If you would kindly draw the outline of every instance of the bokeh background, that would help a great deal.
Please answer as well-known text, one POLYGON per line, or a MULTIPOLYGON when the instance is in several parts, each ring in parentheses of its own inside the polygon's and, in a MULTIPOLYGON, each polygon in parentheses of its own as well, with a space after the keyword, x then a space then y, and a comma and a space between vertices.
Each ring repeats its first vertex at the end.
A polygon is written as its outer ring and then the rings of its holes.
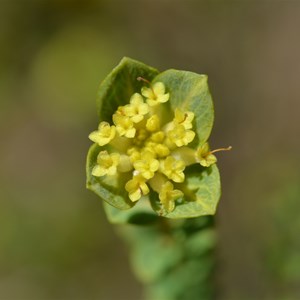
POLYGON ((95 98, 99 83, 124 55, 131 57, 163 70, 170 68, 184 69, 207 74, 215 103, 216 120, 211 139, 212 148, 233 145, 233 151, 218 155, 223 185, 223 193, 217 216, 219 236, 217 280, 220 300, 269 299, 300 299, 300 128, 299 124, 300 102, 300 1, 256 1, 136 0, 0 0, 0 196, 0 300, 37 299, 111 299, 116 300, 141 299, 141 287, 130 272, 127 249, 105 218, 100 200, 85 188, 85 158, 90 142, 86 137, 97 125, 95 98))

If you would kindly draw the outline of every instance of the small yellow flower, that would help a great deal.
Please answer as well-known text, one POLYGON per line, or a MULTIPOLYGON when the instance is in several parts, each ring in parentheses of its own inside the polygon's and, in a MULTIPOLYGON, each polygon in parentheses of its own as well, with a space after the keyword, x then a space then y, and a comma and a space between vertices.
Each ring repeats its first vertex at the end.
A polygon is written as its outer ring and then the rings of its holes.
POLYGON ((183 182, 185 178, 184 172, 183 172, 185 168, 185 163, 181 160, 177 160, 172 156, 168 156, 165 160, 161 162, 161 170, 167 177, 175 182, 183 182))
POLYGON ((159 158, 165 157, 170 154, 170 150, 169 149, 166 145, 158 143, 153 142, 151 141, 147 141, 145 146, 144 149, 146 151, 152 152, 154 155, 154 156, 161 157, 159 158))
POLYGON ((159 117, 155 114, 153 115, 147 120, 146 125, 146 129, 151 132, 155 132, 155 131, 159 130, 160 126, 160 124, 159 117))
POLYGON ((191 129, 192 127, 192 122, 194 118, 194 113, 192 112, 183 112, 177 108, 176 107, 175 112, 174 123, 179 125, 183 125, 185 129, 191 129))
POLYGON ((106 122, 101 122, 99 125, 98 130, 93 132, 89 135, 89 139, 101 146, 108 144, 115 136, 116 130, 115 126, 110 126, 110 124, 106 122))
POLYGON ((184 126, 182 125, 176 125, 174 128, 167 132, 168 136, 168 137, 172 143, 173 143, 178 147, 185 146, 191 142, 192 142, 195 136, 195 132, 191 130, 186 130, 184 126))
POLYGON ((122 114, 114 114, 113 117, 113 121, 116 126, 116 130, 117 130, 120 136, 124 136, 128 138, 132 138, 135 136, 136 130, 134 127, 134 123, 133 122, 129 117, 121 115, 122 114))
POLYGON ((205 143, 205 144, 199 147, 196 152, 196 159, 200 164, 201 165, 205 167, 208 167, 217 162, 217 158, 216 157, 213 153, 219 152, 222 151, 228 151, 232 149, 232 147, 230 146, 226 148, 221 148, 210 151, 210 149, 208 143, 205 143))
POLYGON ((200 164, 201 165, 205 167, 208 167, 217 162, 217 159, 215 155, 211 153, 209 147, 208 143, 205 143, 205 144, 199 147, 196 152, 196 158, 197 160, 200 164))
POLYGON ((149 108, 148 104, 144 103, 142 96, 138 93, 134 93, 130 99, 130 104, 125 106, 123 110, 126 116, 130 117, 133 122, 136 123, 137 123, 143 120, 144 116, 149 112, 149 108))
POLYGON ((147 194, 149 193, 149 189, 146 183, 145 184, 145 179, 140 175, 136 175, 138 176, 135 176, 130 180, 126 183, 125 188, 128 193, 129 193, 129 197, 132 202, 135 202, 139 200, 142 196, 147 194))
POLYGON ((145 145, 142 151, 143 153, 150 152, 151 152, 153 157, 156 157, 156 154, 155 147, 157 144, 151 141, 147 141, 145 144, 145 145))
POLYGON ((159 104, 160 103, 164 103, 168 101, 169 99, 169 93, 165 93, 165 87, 163 83, 161 82, 156 82, 158 83, 154 83, 150 88, 144 87, 143 87, 141 91, 142 95, 146 98, 147 103, 151 106, 155 106, 159 104))
POLYGON ((140 160, 138 160, 133 163, 135 170, 139 172, 145 179, 149 179, 153 177, 155 172, 158 170, 159 166, 159 161, 155 159, 154 155, 153 153, 149 151, 145 151, 145 152, 141 154, 140 160))
POLYGON ((117 167, 119 163, 120 159, 120 155, 117 153, 108 154, 108 152, 106 151, 102 151, 98 154, 97 161, 97 165, 93 168, 92 173, 93 176, 102 177, 100 176, 111 175, 109 176, 114 175, 117 173, 117 167))
POLYGON ((183 194, 180 190, 176 190, 171 182, 167 181, 162 187, 160 192, 159 194, 159 198, 162 205, 167 212, 171 212, 174 210, 175 206, 175 200, 183 196, 183 194))

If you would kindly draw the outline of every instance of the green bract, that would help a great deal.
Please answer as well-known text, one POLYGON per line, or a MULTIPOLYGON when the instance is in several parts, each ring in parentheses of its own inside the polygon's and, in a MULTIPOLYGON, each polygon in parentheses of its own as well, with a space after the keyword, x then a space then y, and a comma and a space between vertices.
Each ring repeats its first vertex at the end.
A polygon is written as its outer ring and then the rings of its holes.
POLYGON ((201 166, 197 152, 208 140, 213 124, 214 114, 212 101, 207 82, 207 76, 185 71, 169 70, 160 73, 155 69, 144 64, 128 58, 123 58, 120 63, 104 80, 99 87, 97 103, 99 119, 102 127, 90 135, 95 142, 101 141, 92 145, 89 151, 87 159, 87 188, 95 192, 100 198, 106 202, 106 211, 111 223, 146 223, 154 220, 159 216, 170 218, 187 218, 214 214, 220 197, 220 179, 217 165, 213 164, 206 167, 201 166), (122 151, 118 154, 114 154, 114 161, 108 152, 116 152, 113 141, 117 134, 119 144, 133 143, 127 152, 122 151), (116 174, 119 169, 122 173, 116 176, 100 175, 96 174, 116 174), (159 141, 161 133, 164 142, 159 141), (148 130, 140 129, 142 125, 148 130), (145 96, 147 104, 143 104, 145 96), (139 141, 144 144, 140 147, 139 141), (134 135, 136 139, 131 142, 134 135), (156 151, 154 155, 151 151, 156 151), (139 154, 139 158, 134 157, 139 154))

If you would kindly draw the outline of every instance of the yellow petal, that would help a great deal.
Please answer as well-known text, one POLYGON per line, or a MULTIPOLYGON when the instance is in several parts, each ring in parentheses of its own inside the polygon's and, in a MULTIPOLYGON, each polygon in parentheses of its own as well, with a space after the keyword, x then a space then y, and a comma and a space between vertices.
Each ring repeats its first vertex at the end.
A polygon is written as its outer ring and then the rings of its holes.
POLYGON ((90 133, 88 137, 89 137, 89 139, 95 143, 99 143, 99 139, 101 139, 100 135, 99 137, 99 132, 97 131, 92 131, 94 132, 90 133))
POLYGON ((159 102, 156 100, 154 100, 150 98, 147 99, 147 104, 152 107, 159 105, 159 102))
POLYGON ((149 106, 145 103, 144 103, 140 105, 139 108, 139 113, 143 115, 146 115, 149 111, 149 106))
POLYGON ((155 95, 163 95, 165 92, 165 87, 163 83, 161 82, 157 82, 153 84, 152 88, 154 92, 155 95))
POLYGON ((150 170, 153 172, 157 171, 159 167, 159 163, 158 160, 154 159, 150 162, 150 170))
POLYGON ((117 174, 117 169, 115 165, 112 166, 107 169, 107 175, 111 176, 117 174))
POLYGON ((93 168, 92 173, 92 175, 98 177, 100 177, 106 175, 106 173, 105 169, 104 169, 98 165, 97 165, 93 168))
POLYGON ((170 179, 177 183, 184 182, 185 176, 183 172, 175 172, 177 173, 172 173, 170 177, 170 179))
POLYGON ((145 182, 141 182, 140 184, 140 188, 142 191, 143 195, 144 195, 148 194, 150 190, 149 189, 146 183, 145 182))
POLYGON ((154 94, 152 89, 151 88, 143 87, 142 86, 141 92, 144 97, 149 98, 154 98, 154 94))
POLYGON ((134 202, 140 199, 142 195, 149 193, 149 189, 145 182, 145 180, 142 176, 138 175, 136 176, 135 176, 130 180, 126 183, 125 188, 126 190, 129 194, 129 198, 134 202))
POLYGON ((169 93, 162 95, 158 97, 158 102, 163 103, 167 102, 169 99, 169 93))
POLYGON ((133 116, 132 115, 131 119, 134 123, 138 123, 144 119, 144 116, 141 114, 137 114, 133 116))
POLYGON ((138 106, 142 104, 143 102, 144 104, 142 96, 138 93, 134 93, 130 99, 130 103, 134 105, 134 106, 138 106))
POLYGON ((129 197, 132 202, 136 202, 137 201, 141 198, 142 194, 140 190, 138 188, 135 192, 131 193, 129 193, 129 197))
POLYGON ((183 141, 184 141, 184 145, 186 145, 193 141, 193 140, 195 136, 195 132, 190 130, 187 130, 185 134, 185 137, 183 141))
POLYGON ((136 129, 135 128, 131 128, 129 129, 125 132, 125 136, 128 138, 134 138, 136 131, 136 129))

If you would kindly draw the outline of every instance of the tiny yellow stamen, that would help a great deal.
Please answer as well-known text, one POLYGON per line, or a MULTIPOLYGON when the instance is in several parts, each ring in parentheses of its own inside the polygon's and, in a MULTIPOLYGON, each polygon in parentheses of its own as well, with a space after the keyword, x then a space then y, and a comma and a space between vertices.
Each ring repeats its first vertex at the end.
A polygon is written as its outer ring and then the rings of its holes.
POLYGON ((138 93, 134 93, 130 100, 130 104, 125 106, 124 108, 124 112, 126 116, 130 117, 133 122, 136 123, 137 123, 143 120, 145 115, 149 112, 149 108, 148 104, 144 103, 142 96, 138 93))
POLYGON ((232 149, 232 147, 230 146, 226 148, 214 149, 216 150, 210 151, 209 145, 210 144, 206 143, 205 144, 199 147, 196 152, 196 158, 197 160, 200 164, 201 165, 205 167, 208 167, 217 162, 217 158, 216 157, 213 153, 221 151, 228 151, 232 149))
POLYGON ((115 126, 110 126, 110 124, 106 122, 101 122, 99 125, 98 130, 93 132, 89 135, 89 139, 98 144, 101 146, 103 146, 107 144, 114 138, 116 133, 116 129, 115 126))
POLYGON ((119 163, 120 159, 120 155, 118 153, 114 153, 110 154, 106 151, 102 151, 98 154, 97 161, 97 165, 93 168, 92 173, 93 176, 101 177, 102 176, 109 175, 111 176, 116 174, 117 172, 117 167, 119 163))
POLYGON ((114 114, 113 117, 113 121, 116 126, 116 130, 117 130, 120 136, 124 136, 128 138, 132 138, 135 136, 136 130, 134 127, 133 121, 128 117, 120 114, 114 114))
POLYGON ((159 194, 159 198, 162 205, 167 212, 171 212, 174 210, 175 206, 175 200, 183 196, 183 194, 180 190, 176 190, 171 182, 167 181, 162 187, 160 192, 159 194))
POLYGON ((167 132, 167 134, 171 142, 175 144, 178 147, 180 147, 188 144, 193 141, 193 140, 195 136, 195 132, 191 130, 186 130, 183 125, 176 125, 174 128, 167 132))
POLYGON ((184 161, 180 160, 176 160, 173 156, 168 156, 165 160, 161 162, 160 169, 161 167, 161 172, 167 176, 167 177, 175 182, 183 182, 185 178, 184 172, 183 172, 185 168, 185 164, 184 161))
POLYGON ((164 103, 168 101, 169 99, 169 93, 165 93, 165 87, 163 83, 161 82, 156 82, 158 83, 154 83, 150 88, 146 87, 143 87, 141 91, 142 95, 146 98, 146 100, 150 107, 151 106, 155 106, 159 104, 160 103, 164 103))
POLYGON ((140 175, 136 175, 138 176, 135 176, 130 180, 126 183, 125 188, 128 193, 129 193, 129 197, 132 202, 135 202, 139 200, 142 196, 147 194, 149 193, 149 189, 146 183, 145 184, 145 179, 140 175))
POLYGON ((226 148, 219 148, 209 152, 212 154, 213 153, 224 151, 230 151, 232 148, 232 146, 230 146, 226 148))
POLYGON ((145 151, 145 153, 142 153, 140 160, 138 160, 133 163, 134 167, 144 178, 149 179, 153 177, 155 172, 158 170, 159 166, 159 161, 155 159, 154 155, 153 153, 149 151, 145 151))

